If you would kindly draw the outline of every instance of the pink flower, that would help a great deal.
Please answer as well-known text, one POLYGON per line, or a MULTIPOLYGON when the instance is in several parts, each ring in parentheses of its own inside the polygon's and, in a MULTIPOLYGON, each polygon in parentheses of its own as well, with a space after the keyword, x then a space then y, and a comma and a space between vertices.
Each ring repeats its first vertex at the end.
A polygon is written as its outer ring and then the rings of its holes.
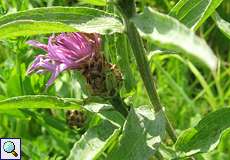
POLYGON ((44 55, 38 55, 33 62, 29 67, 26 74, 30 74, 33 72, 40 73, 49 72, 52 74, 49 80, 46 85, 46 88, 53 84, 54 81, 61 72, 68 69, 79 69, 84 64, 88 63, 95 55, 99 53, 101 44, 101 40, 99 35, 95 33, 92 34, 77 32, 73 33, 62 33, 58 36, 52 35, 48 41, 48 45, 35 41, 31 40, 27 42, 29 44, 38 48, 41 48, 48 53, 44 55))

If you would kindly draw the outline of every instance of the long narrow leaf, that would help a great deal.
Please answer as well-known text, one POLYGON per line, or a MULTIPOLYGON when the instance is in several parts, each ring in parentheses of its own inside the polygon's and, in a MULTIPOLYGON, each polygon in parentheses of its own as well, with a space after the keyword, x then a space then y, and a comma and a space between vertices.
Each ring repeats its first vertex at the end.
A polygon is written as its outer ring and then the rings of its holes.
POLYGON ((37 21, 29 20, 20 20, 18 21, 14 21, 10 23, 5 24, 0 26, 0 39, 19 36, 27 36, 34 35, 51 33, 66 32, 74 32, 78 30, 68 25, 62 23, 56 22, 37 21))
POLYGON ((217 66, 217 59, 213 52, 204 40, 195 35, 195 33, 194 33, 185 26, 175 19, 169 16, 160 13, 149 8, 150 9, 145 9, 144 13, 140 15, 133 18, 133 20, 138 28, 142 36, 143 36, 151 41, 155 44, 163 48, 176 51, 180 53, 185 53, 192 56, 196 57, 208 66, 211 70, 215 70, 217 66))
POLYGON ((83 103, 81 102, 76 103, 78 102, 69 101, 68 99, 55 97, 55 96, 37 95, 33 95, 29 96, 23 96, 15 97, 0 101, 0 110, 18 109, 23 108, 41 108, 60 109, 81 109, 80 105, 83 103))
POLYGON ((180 21, 190 28, 194 29, 192 30, 197 30, 205 21, 208 17, 212 15, 217 7, 221 4, 223 0, 180 0, 171 11, 170 14, 170 15, 175 17, 180 21))
POLYGON ((96 126, 88 130, 82 137, 78 142, 76 142, 72 149, 68 158, 66 159, 71 160, 91 160, 95 159, 101 155, 108 145, 112 142, 114 138, 118 137, 120 130, 119 128, 118 128, 108 121, 104 120, 102 120, 99 125, 96 126))
POLYGON ((43 34, 49 33, 66 32, 72 32, 79 31, 91 33, 94 32, 102 34, 110 34, 116 32, 123 32, 123 26, 119 20, 113 15, 97 9, 82 7, 49 7, 47 8, 38 8, 6 15, 1 17, 0 18, 0 38, 6 38, 10 37, 43 34))
POLYGON ((224 35, 230 39, 230 22, 228 22, 221 18, 217 12, 213 15, 213 17, 218 27, 224 35))
POLYGON ((195 154, 201 152, 207 152, 212 150, 217 146, 224 131, 230 127, 230 118, 229 120, 230 112, 230 108, 224 108, 209 114, 200 121, 197 126, 196 126, 185 131, 180 135, 176 144, 176 147, 177 151, 180 151, 186 154, 187 156, 195 154))
POLYGON ((69 24, 78 24, 85 23, 94 19, 94 18, 101 17, 113 17, 113 15, 101 10, 96 9, 92 8, 84 7, 44 7, 40 8, 37 8, 19 12, 8 14, 1 17, 0 18, 0 25, 2 25, 13 21, 20 20, 29 20, 42 21, 57 22, 61 22, 69 24))
POLYGON ((116 146, 114 150, 108 155, 107 160, 132 160, 149 159, 154 153, 159 146, 161 142, 161 140, 164 136, 165 130, 165 121, 164 116, 161 112, 154 114, 154 112, 152 112, 150 108, 145 107, 141 107, 135 110, 131 109, 124 127, 123 133, 120 139, 118 146, 116 146))
POLYGON ((80 2, 94 5, 99 6, 105 6, 106 4, 106 0, 80 0, 80 2))

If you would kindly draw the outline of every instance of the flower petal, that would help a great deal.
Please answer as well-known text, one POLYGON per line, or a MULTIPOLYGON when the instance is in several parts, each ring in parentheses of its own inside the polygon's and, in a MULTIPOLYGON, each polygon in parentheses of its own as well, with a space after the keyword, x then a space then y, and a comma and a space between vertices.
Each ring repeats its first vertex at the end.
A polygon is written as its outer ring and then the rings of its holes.
POLYGON ((27 69, 27 73, 28 75, 37 70, 40 70, 40 73, 42 69, 43 70, 45 71, 46 70, 50 72, 53 72, 54 71, 56 66, 54 65, 56 64, 51 63, 52 61, 44 55, 38 55, 33 62, 29 68, 27 69))
POLYGON ((27 40, 27 44, 29 44, 35 47, 42 49, 47 52, 48 50, 48 46, 45 44, 43 44, 37 41, 33 40, 29 40, 28 42, 27 40))
POLYGON ((60 73, 67 69, 79 69, 82 64, 87 64, 95 54, 99 53, 101 45, 101 39, 99 34, 93 33, 93 34, 78 32, 72 33, 63 33, 57 36, 53 35, 49 37, 48 43, 47 45, 33 40, 26 42, 29 44, 38 48, 41 48, 48 53, 45 55, 38 55, 33 62, 29 67, 26 74, 30 74, 33 72, 40 74, 47 72, 47 71, 51 73, 51 76, 46 85, 46 89, 53 84, 54 81, 60 73))
POLYGON ((61 72, 62 72, 69 67, 67 65, 62 63, 63 64, 56 65, 56 67, 54 71, 53 73, 52 71, 52 74, 46 85, 46 89, 48 89, 48 87, 50 87, 61 72))

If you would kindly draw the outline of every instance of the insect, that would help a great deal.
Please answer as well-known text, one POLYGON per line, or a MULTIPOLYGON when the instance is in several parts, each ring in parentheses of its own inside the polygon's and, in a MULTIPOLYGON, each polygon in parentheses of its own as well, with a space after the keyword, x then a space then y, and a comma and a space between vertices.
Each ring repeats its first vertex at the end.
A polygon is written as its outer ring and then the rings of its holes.
POLYGON ((66 117, 67 123, 71 129, 72 128, 76 127, 78 128, 82 128, 86 120, 86 117, 84 112, 83 111, 75 110, 68 110, 66 113, 66 117))

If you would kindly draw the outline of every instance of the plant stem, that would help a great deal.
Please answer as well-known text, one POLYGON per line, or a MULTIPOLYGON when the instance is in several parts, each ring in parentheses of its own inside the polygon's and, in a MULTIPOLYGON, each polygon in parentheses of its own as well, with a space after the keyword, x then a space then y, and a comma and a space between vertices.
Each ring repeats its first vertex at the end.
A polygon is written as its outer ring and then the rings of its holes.
POLYGON ((20 85, 20 91, 21 91, 20 95, 24 95, 24 90, 22 77, 21 64, 19 52, 16 56, 16 65, 17 69, 16 70, 18 74, 19 83, 20 85))
MULTIPOLYGON (((149 65, 147 61, 145 50, 140 36, 136 28, 133 23, 134 22, 128 21, 127 22, 127 34, 130 41, 131 46, 133 50, 134 55, 136 59, 140 73, 146 89, 151 102, 154 108, 155 112, 158 112, 162 110, 163 108, 160 102, 160 100, 158 94, 157 95, 155 84, 153 79, 151 73, 149 65)), ((164 115, 166 122, 166 128, 167 132, 173 141, 174 142, 176 142, 177 138, 173 128, 170 122, 165 114, 164 115)))
POLYGON ((155 153, 155 157, 159 160, 164 160, 164 158, 159 151, 156 151, 155 153))
POLYGON ((118 93, 117 95, 110 99, 110 102, 118 112, 119 112, 125 117, 129 116, 128 115, 128 110, 127 112, 128 107, 123 101, 118 93))
MULTIPOLYGON (((163 110, 159 97, 157 93, 154 80, 153 80, 149 65, 146 56, 146 52, 141 38, 134 23, 130 19, 136 14, 135 11, 135 4, 134 0, 117 0, 118 8, 120 10, 124 17, 126 28, 127 35, 137 63, 138 67, 140 73, 146 89, 151 102, 156 113, 162 110, 163 110)), ((168 134, 171 138, 173 142, 176 142, 177 138, 173 128, 170 122, 164 112, 163 111, 166 122, 166 130, 168 134)))

